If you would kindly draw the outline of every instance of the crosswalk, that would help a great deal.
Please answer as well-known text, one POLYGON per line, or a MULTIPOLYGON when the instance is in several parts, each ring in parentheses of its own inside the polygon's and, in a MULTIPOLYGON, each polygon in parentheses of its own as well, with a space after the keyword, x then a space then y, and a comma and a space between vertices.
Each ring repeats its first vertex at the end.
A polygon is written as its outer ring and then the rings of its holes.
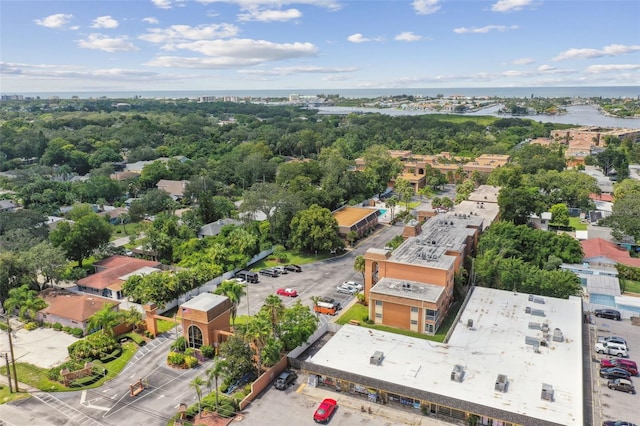
POLYGON ((157 336, 152 340, 146 343, 144 346, 140 347, 130 361, 123 370, 124 372, 136 364, 141 360, 149 353, 159 346, 163 344, 168 340, 172 340, 177 334, 178 336, 182 335, 182 326, 178 324, 177 329, 174 329, 169 332, 163 333, 157 336))
POLYGON ((103 424, 98 422, 90 417, 50 394, 46 392, 33 392, 32 396, 37 399, 60 412, 71 420, 75 426, 103 426, 103 424))

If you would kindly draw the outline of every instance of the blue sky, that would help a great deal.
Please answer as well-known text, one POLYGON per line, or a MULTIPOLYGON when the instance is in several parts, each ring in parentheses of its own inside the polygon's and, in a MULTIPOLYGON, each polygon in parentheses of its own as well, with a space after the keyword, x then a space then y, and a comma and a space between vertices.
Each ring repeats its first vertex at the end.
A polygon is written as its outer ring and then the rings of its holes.
POLYGON ((221 90, 494 87, 561 86, 640 86, 640 0, 497 0, 493 1, 397 0, 109 0, 98 1, 76 0, 56 1, 2 0, 0 6, 0 89, 1 93, 90 91, 103 90, 221 90))

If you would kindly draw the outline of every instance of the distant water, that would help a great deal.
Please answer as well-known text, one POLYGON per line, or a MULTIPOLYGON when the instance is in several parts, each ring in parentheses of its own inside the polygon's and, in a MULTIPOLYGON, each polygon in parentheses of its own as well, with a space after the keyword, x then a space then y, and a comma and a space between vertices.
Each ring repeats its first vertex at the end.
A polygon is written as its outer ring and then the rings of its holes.
POLYGON ((299 90, 293 89, 271 90, 209 90, 171 91, 98 91, 11 93, 25 96, 47 98, 53 96, 57 96, 63 99, 69 99, 75 96, 83 99, 105 97, 113 99, 131 99, 135 97, 148 98, 165 98, 174 99, 189 98, 193 99, 203 96, 213 96, 217 97, 232 96, 243 98, 249 97, 260 98, 286 98, 292 94, 305 96, 328 95, 339 95, 345 98, 376 98, 382 96, 395 96, 406 95, 434 97, 438 95, 448 96, 457 95, 472 97, 488 97, 511 98, 536 97, 550 98, 565 97, 572 97, 636 98, 640 97, 640 86, 599 86, 597 87, 519 87, 497 88, 410 88, 400 89, 396 88, 380 89, 309 89, 299 90))
MULTIPOLYGON (((593 126, 640 129, 640 118, 620 118, 603 115, 595 106, 585 105, 578 105, 566 107, 567 113, 558 115, 533 115, 517 116, 517 118, 529 119, 541 122, 545 122, 577 125, 582 126, 593 126)), ((440 113, 435 111, 409 110, 386 108, 379 109, 375 108, 343 107, 317 107, 318 113, 328 115, 333 114, 340 115, 344 115, 356 112, 361 113, 380 113, 393 116, 410 115, 422 115, 440 113)), ((489 115, 503 117, 513 117, 510 115, 502 114, 498 114, 499 106, 493 106, 471 113, 463 114, 468 116, 489 115)))

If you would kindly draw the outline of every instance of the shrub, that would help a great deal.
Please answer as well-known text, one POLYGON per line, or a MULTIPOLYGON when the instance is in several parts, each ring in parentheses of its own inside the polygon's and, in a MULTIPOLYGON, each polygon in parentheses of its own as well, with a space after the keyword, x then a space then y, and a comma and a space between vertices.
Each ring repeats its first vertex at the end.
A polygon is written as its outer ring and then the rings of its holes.
POLYGON ((74 336, 75 337, 79 338, 83 337, 84 333, 82 329, 80 328, 72 328, 70 332, 70 334, 74 336))
POLYGON ((187 342, 184 336, 181 336, 176 339, 176 342, 171 345, 171 349, 174 351, 180 352, 184 352, 187 347, 187 342))
POLYGON ((62 328, 62 332, 63 331, 67 333, 70 333, 71 329, 71 327, 65 326, 62 328))
POLYGON ((198 361, 196 357, 188 355, 184 357, 184 363, 187 367, 188 368, 193 368, 197 366, 198 365, 198 361))
POLYGON ((24 328, 29 331, 36 329, 39 327, 38 323, 34 322, 29 322, 24 325, 24 328))
POLYGON ((214 357, 214 354, 215 350, 213 346, 209 345, 203 345, 200 349, 202 356, 210 359, 214 357))
POLYGON ((52 328, 58 331, 62 330, 62 328, 63 328, 61 324, 56 322, 56 323, 53 324, 52 328))
POLYGON ((233 405, 230 401, 225 401, 221 404, 220 404, 217 413, 222 417, 229 418, 234 416, 235 414, 235 409, 233 405))
POLYGON ((184 354, 190 356, 194 356, 194 355, 196 352, 197 351, 193 348, 188 348, 184 350, 184 354))
POLYGON ((183 365, 185 361, 185 357, 182 353, 174 352, 170 352, 168 355, 167 360, 169 364, 175 366, 179 366, 183 365))

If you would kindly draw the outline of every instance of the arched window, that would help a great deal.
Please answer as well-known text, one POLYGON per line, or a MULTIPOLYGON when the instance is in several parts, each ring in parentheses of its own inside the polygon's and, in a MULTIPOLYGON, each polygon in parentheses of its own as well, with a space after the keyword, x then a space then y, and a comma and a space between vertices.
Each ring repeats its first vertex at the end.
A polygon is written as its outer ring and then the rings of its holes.
POLYGON ((200 348, 203 344, 203 337, 202 332, 198 326, 194 325, 190 325, 188 329, 188 347, 196 348, 196 349, 200 348))

